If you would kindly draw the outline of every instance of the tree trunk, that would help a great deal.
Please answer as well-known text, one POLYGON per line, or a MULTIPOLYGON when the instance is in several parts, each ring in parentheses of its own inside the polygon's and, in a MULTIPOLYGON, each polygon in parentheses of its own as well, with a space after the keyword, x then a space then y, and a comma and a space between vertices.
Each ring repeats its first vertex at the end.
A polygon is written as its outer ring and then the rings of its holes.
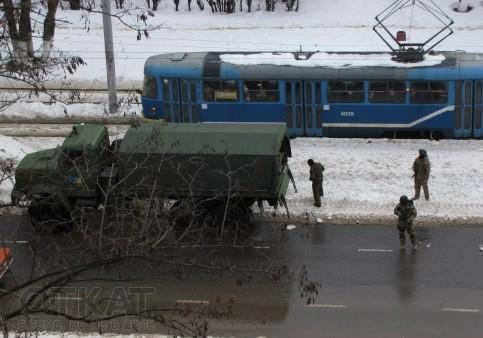
POLYGON ((15 17, 14 10, 14 6, 12 0, 5 0, 3 1, 4 5, 4 11, 8 26, 9 34, 10 39, 11 39, 13 51, 13 55, 16 56, 19 54, 19 33, 17 27, 17 23, 15 17))
POLYGON ((48 0, 48 10, 44 22, 43 43, 42 56, 42 60, 45 61, 49 59, 53 44, 55 28, 55 19, 57 8, 58 8, 59 0, 48 0))
POLYGON ((33 51, 32 34, 31 22, 30 17, 31 4, 31 0, 21 0, 21 10, 19 24, 19 57, 23 59, 23 58, 28 57, 34 57, 33 51))

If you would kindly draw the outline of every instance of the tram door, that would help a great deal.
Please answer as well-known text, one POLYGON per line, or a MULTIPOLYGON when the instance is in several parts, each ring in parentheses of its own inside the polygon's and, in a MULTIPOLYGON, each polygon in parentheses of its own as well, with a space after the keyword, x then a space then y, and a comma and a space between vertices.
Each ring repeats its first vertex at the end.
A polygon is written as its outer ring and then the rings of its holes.
POLYGON ((455 109, 455 137, 472 137, 473 121, 473 82, 468 80, 469 81, 457 81, 456 86, 455 109))
POLYGON ((305 129, 305 136, 322 136, 322 129, 321 125, 322 121, 322 113, 323 111, 322 106, 321 81, 305 81, 304 96, 304 111, 305 121, 304 125, 305 129))
POLYGON ((475 99, 474 116, 473 124, 474 128, 473 135, 475 137, 479 137, 479 138, 483 137, 483 121, 482 123, 483 115, 483 81, 475 81, 475 96, 474 94, 475 99))
POLYGON ((285 82, 286 107, 286 111, 287 127, 289 130, 290 136, 303 136, 304 134, 303 93, 302 81, 294 80, 290 80, 285 82))
POLYGON ((199 114, 200 108, 196 101, 196 83, 194 80, 176 79, 163 79, 163 110, 165 119, 170 122, 195 122, 199 121, 199 114))

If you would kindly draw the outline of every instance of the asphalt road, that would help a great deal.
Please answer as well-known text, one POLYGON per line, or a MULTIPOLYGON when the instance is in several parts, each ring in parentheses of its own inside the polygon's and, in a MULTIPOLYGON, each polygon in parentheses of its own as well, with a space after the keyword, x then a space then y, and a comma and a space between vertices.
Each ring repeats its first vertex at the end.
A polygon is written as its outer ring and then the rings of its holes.
MULTIPOLYGON (((256 240, 250 248, 210 249, 198 254, 209 262, 228 262, 235 267, 234 271, 209 272, 205 269, 184 268, 167 270, 163 267, 144 266, 134 263, 125 266, 120 270, 136 275, 148 269, 152 272, 151 277, 129 283, 134 293, 139 291, 159 306, 187 306, 198 309, 211 305, 224 306, 230 303, 233 311, 229 318, 208 321, 213 336, 265 337, 483 337, 483 252, 478 248, 483 242, 483 227, 439 227, 417 228, 419 251, 412 252, 410 244, 405 252, 399 251, 398 234, 395 226, 356 225, 352 226, 308 225, 289 230, 279 224, 260 224, 253 236, 256 240), (320 283, 314 302, 308 305, 306 295, 301 296, 299 286, 299 273, 304 266, 308 279, 320 283), (281 278, 272 272, 275 266, 282 270, 281 278), (272 267, 271 274, 255 273, 272 267)), ((0 221, 2 239, 10 240, 28 240, 30 230, 21 216, 3 216, 0 221)), ((30 253, 23 244, 10 244, 17 254, 9 278, 26 278, 30 253)), ((102 284, 93 282, 83 286, 89 290, 71 289, 61 301, 75 305, 93 289, 102 284)), ((159 327, 149 325, 139 329, 144 332, 159 332, 159 327)), ((44 324, 47 329, 66 329, 44 324)), ((109 325, 104 331, 110 331, 109 325)))

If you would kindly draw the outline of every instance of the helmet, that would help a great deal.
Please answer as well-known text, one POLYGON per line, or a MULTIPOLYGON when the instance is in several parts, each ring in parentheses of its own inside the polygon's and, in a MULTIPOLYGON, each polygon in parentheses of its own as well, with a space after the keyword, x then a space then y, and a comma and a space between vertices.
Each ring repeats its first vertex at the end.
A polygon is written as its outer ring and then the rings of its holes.
POLYGON ((314 160, 313 159, 309 159, 307 162, 308 165, 311 166, 314 164, 314 160))
POLYGON ((407 204, 409 202, 409 198, 405 195, 403 195, 399 198, 401 199, 399 200, 401 204, 407 204))
POLYGON ((426 157, 427 155, 427 151, 424 149, 419 149, 419 155, 423 157, 426 157))

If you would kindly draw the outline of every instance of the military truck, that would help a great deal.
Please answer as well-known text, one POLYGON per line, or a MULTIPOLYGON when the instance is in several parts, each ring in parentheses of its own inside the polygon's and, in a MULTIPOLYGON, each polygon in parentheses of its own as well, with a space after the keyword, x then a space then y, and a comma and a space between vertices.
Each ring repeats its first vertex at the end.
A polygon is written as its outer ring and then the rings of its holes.
POLYGON ((16 182, 12 194, 12 202, 18 205, 28 207, 27 213, 32 223, 37 226, 55 223, 70 222, 74 210, 81 208, 103 208, 120 199, 124 201, 162 201, 162 206, 174 211, 170 216, 178 225, 183 222, 185 216, 196 208, 197 221, 218 222, 239 217, 246 218, 250 216, 250 207, 255 201, 261 206, 265 200, 272 206, 284 205, 288 212, 285 196, 289 182, 293 179, 286 161, 292 154, 285 124, 227 123, 168 123, 155 121, 138 123, 131 126, 123 138, 110 143, 107 128, 102 125, 75 125, 60 147, 28 154, 16 168, 15 177, 16 182))

